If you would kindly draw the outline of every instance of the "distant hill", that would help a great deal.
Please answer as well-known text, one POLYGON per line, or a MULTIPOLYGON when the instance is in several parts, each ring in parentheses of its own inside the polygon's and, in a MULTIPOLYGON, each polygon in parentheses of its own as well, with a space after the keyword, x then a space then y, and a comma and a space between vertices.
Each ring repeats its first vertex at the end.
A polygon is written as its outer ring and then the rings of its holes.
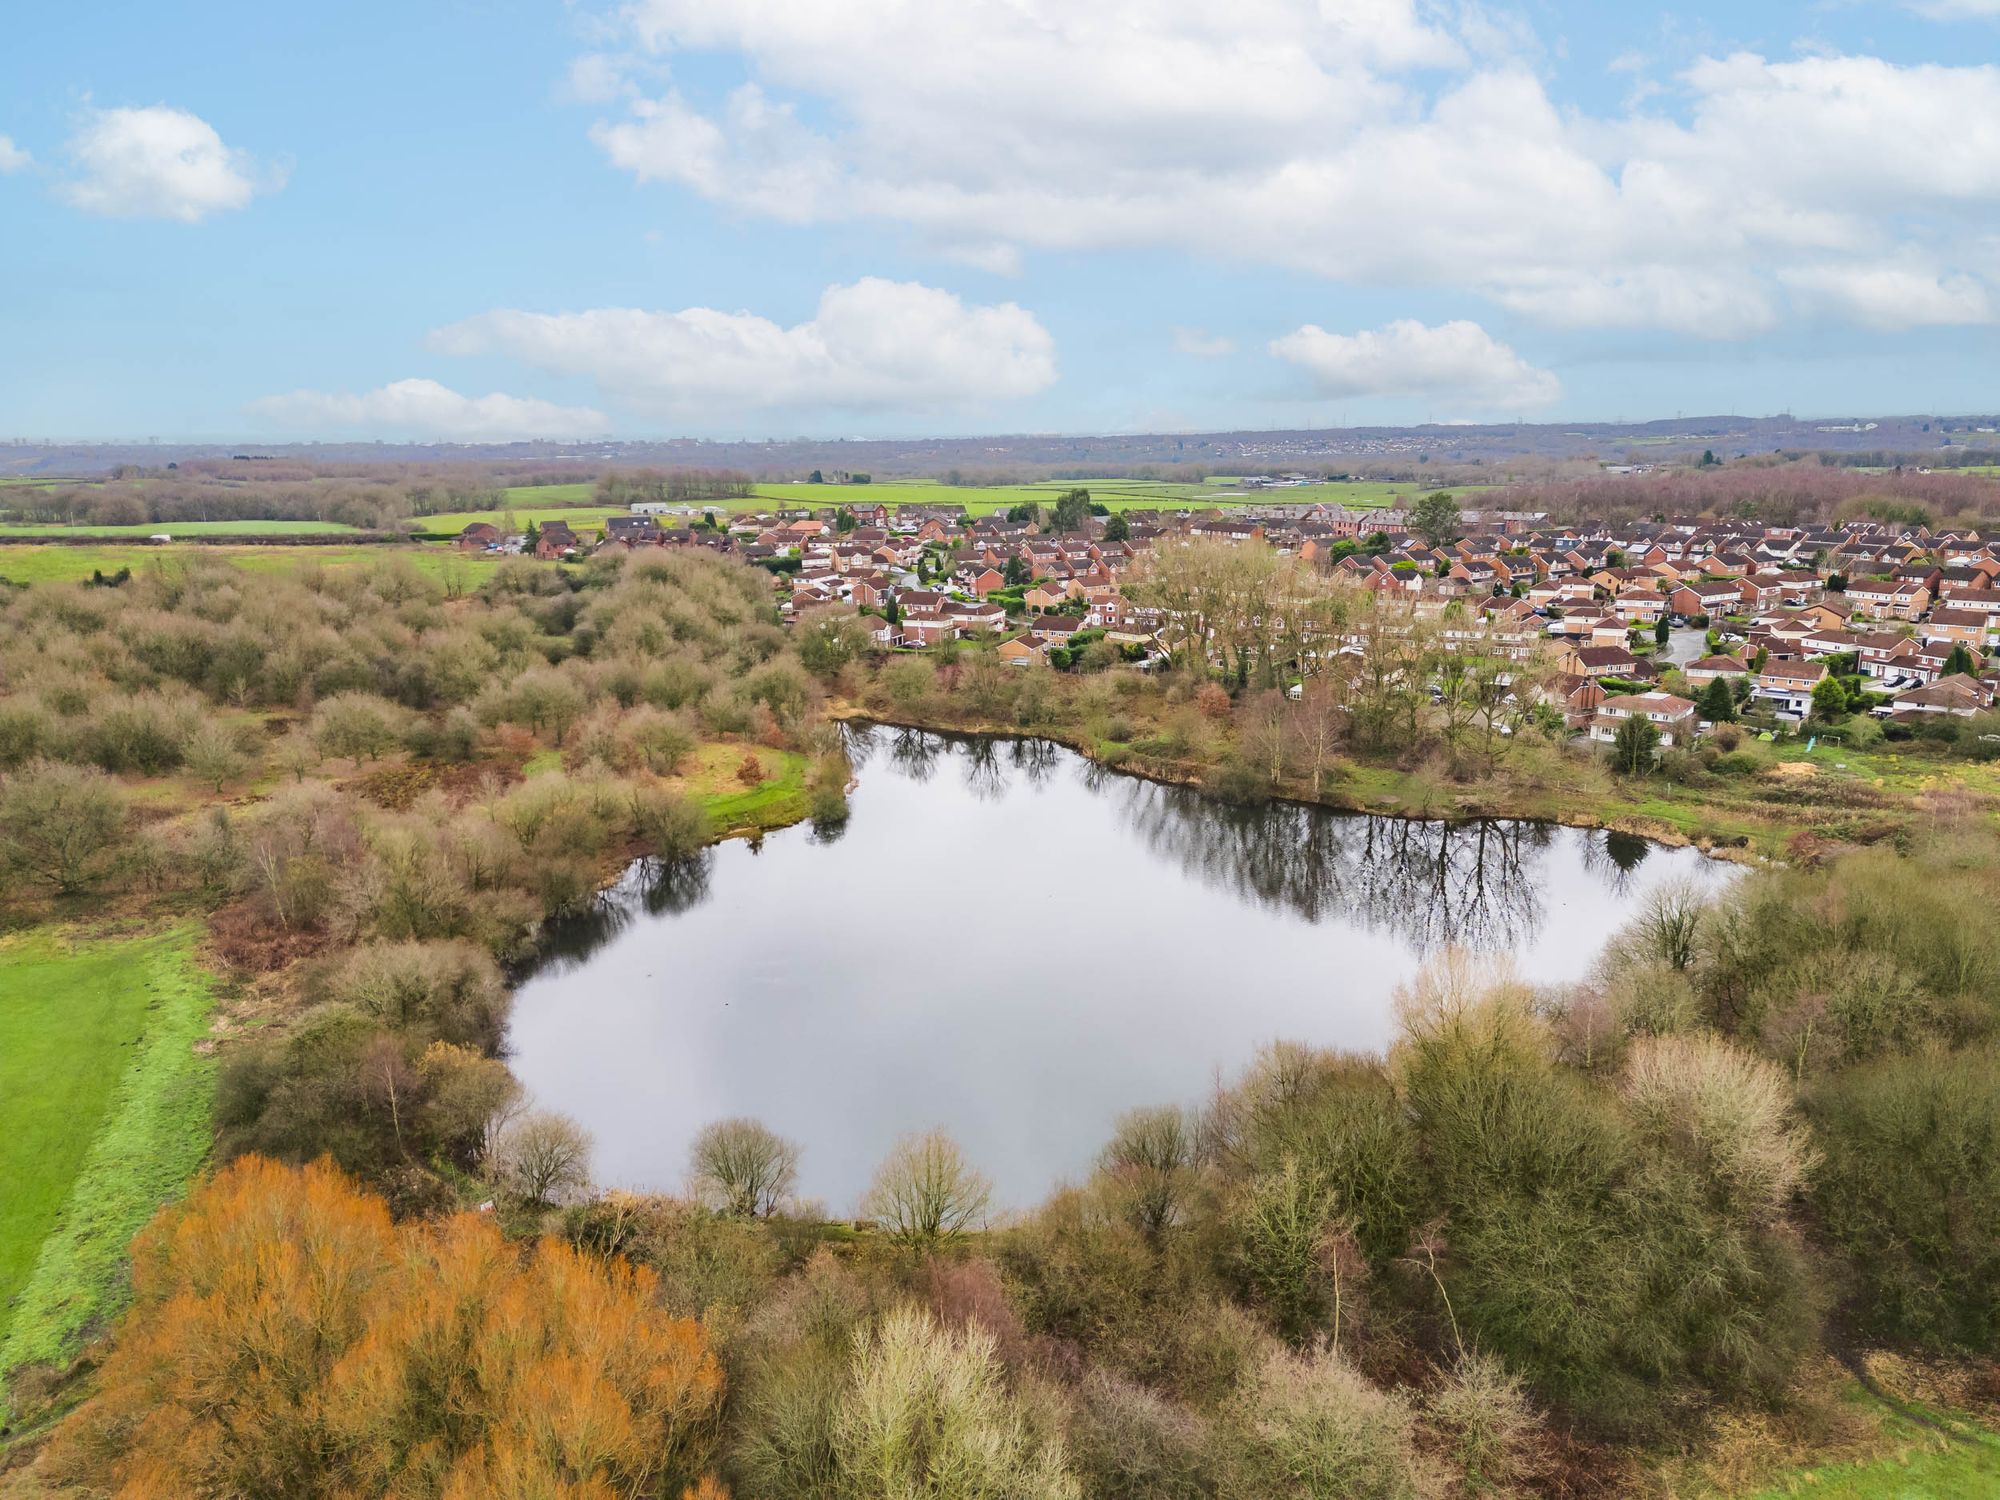
POLYGON ((570 464, 592 473, 609 466, 692 466, 735 469, 765 479, 814 469, 980 480, 1000 475, 1112 472, 1142 466, 1200 466, 1215 474, 1352 463, 1360 470, 1434 463, 1499 465, 1513 459, 1643 462, 1714 451, 1719 459, 1778 451, 1839 453, 1852 462, 1871 454, 1936 462, 2000 448, 2000 416, 1746 417, 1717 415, 1625 423, 1506 424, 1137 434, 1023 434, 907 439, 712 441, 690 438, 592 443, 412 444, 354 442, 307 444, 56 443, 19 439, 0 445, 0 477, 100 473, 128 463, 154 467, 183 459, 252 456, 295 461, 405 463, 465 461, 570 464))

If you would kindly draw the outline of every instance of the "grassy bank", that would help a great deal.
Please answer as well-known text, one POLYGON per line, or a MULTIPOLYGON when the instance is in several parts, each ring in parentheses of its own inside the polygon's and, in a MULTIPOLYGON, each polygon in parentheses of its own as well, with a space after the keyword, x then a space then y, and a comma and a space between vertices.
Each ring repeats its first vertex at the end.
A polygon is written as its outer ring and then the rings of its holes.
POLYGON ((72 1351, 81 1333, 115 1305, 123 1288, 123 1259, 130 1237, 162 1202, 178 1194, 207 1149, 211 1066, 195 1049, 205 1033, 212 996, 194 957, 195 927, 184 924, 135 936, 97 936, 44 927, 0 941, 0 1181, 6 1182, 7 1212, 0 1216, 0 1376, 24 1363, 59 1359, 72 1351))

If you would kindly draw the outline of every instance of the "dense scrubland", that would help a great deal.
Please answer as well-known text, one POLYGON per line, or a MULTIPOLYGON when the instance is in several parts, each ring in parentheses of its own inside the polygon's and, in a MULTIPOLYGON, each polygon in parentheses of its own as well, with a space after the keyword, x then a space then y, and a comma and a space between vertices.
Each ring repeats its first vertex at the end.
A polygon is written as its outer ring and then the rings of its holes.
MULTIPOLYGON (((562 570, 517 561, 462 589, 393 563, 252 578, 218 561, 171 558, 116 587, 36 586, 0 601, 0 849, 9 924, 83 933, 200 917, 216 996, 213 1177, 155 1219, 133 1249, 130 1310, 72 1367, 73 1341, 10 1379, 20 1493, 799 1496, 1405 1496, 1694 1493, 1757 1481, 1788 1458, 1873 1451, 1885 1419, 1843 1397, 1842 1358, 1931 1411, 1990 1412, 2000 1317, 2000 847, 1982 797, 1951 787, 1790 790, 1730 803, 1731 772, 1689 756, 1668 784, 1788 853, 1712 898, 1669 891, 1610 942, 1588 983, 1548 992, 1455 956, 1411 979, 1386 1057, 1277 1046, 1205 1101, 1136 1101, 1089 1175, 1028 1212, 995 1219, 978 1167, 941 1136, 910 1138, 883 1165, 861 1221, 834 1221, 790 1192, 801 1153, 752 1121, 721 1122, 694 1144, 682 1198, 595 1191, 587 1137, 524 1100, 501 1055, 510 962, 635 857, 666 887, 719 831, 845 811, 839 713, 1037 733, 1232 797, 1641 797, 1531 712, 1495 719, 1485 690, 1434 704, 1407 656, 1437 642, 1387 625, 1358 682, 1277 687, 1288 644, 1260 633, 1257 588, 1298 588, 1275 562, 1175 581, 1228 628, 1224 662, 1134 672, 1098 641, 1062 672, 1021 672, 976 649, 877 659, 850 619, 777 625, 766 574, 691 550, 562 570)), ((1366 632, 1369 600, 1329 591, 1313 607, 1366 632)))

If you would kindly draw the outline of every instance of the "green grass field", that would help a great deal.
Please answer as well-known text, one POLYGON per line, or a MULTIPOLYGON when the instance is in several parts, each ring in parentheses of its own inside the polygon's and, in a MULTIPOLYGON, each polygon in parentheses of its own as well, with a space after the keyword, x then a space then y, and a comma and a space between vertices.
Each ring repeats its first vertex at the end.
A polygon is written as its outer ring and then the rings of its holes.
POLYGON ((1905 1444, 1891 1457, 1851 1464, 1839 1464, 1795 1470, 1778 1483, 1737 1496, 1734 1500, 1959 1500, 2000 1495, 2000 1440, 1990 1433, 1980 1433, 1970 1442, 1953 1442, 1898 1419, 1894 1425, 1905 1444))
MULTIPOLYGON (((977 516, 1028 502, 1049 506, 1063 491, 1080 486, 1111 509, 1171 510, 1238 505, 1260 501, 1299 503, 1336 502, 1358 507, 1386 506, 1413 499, 1421 490, 1416 484, 1363 481, 1331 482, 1265 492, 1245 492, 1233 478, 1213 478, 1201 484, 1127 479, 1055 480, 996 486, 955 486, 928 480, 880 481, 863 486, 782 482, 757 483, 748 497, 703 506, 721 513, 808 505, 816 507, 853 503, 956 505, 977 516)), ((445 513, 419 518, 424 531, 453 534, 476 522, 499 524, 509 511, 523 526, 532 520, 565 519, 573 526, 600 526, 607 516, 625 514, 624 507, 578 504, 591 498, 594 486, 578 484, 507 489, 505 508, 445 513)))
POLYGON ((21 545, 0 547, 0 580, 24 584, 75 581, 89 578, 95 570, 110 575, 127 566, 135 572, 192 556, 218 558, 252 573, 287 572, 311 566, 344 567, 405 563, 434 579, 460 578, 475 584, 500 563, 500 559, 462 553, 445 546, 378 544, 347 546, 136 546, 109 544, 102 546, 47 546, 21 545))
POLYGON ((94 937, 46 927, 0 940, 0 1183, 5 1183, 6 1211, 0 1215, 0 1378, 20 1364, 62 1358, 92 1321, 115 1306, 122 1288, 124 1255, 131 1236, 161 1203, 178 1195, 207 1152, 213 1065, 194 1049, 206 1033, 211 997, 207 980, 194 960, 195 927, 183 925, 138 936, 94 937))
POLYGON ((205 521, 119 525, 64 525, 0 522, 0 536, 84 536, 114 538, 143 538, 160 533, 176 537, 208 535, 314 535, 355 534, 357 528, 338 523, 304 520, 245 520, 241 521, 205 521))

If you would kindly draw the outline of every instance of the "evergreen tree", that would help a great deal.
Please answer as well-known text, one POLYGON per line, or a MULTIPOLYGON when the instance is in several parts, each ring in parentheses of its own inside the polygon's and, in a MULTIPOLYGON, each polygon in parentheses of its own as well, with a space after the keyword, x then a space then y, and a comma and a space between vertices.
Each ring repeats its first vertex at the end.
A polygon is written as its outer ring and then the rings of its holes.
POLYGON ((1713 723, 1731 722, 1736 718, 1736 706, 1728 679, 1719 676, 1712 679, 1704 690, 1700 700, 1700 712, 1702 717, 1713 723))
POLYGON ((1426 543, 1434 548, 1456 540, 1463 535, 1461 512, 1453 496, 1447 491, 1435 491, 1422 496, 1411 510, 1409 528, 1426 543))
POLYGON ((1641 714, 1635 713, 1620 721, 1613 740, 1613 765, 1628 776, 1646 774, 1652 770, 1660 740, 1660 732, 1650 719, 1641 714))

